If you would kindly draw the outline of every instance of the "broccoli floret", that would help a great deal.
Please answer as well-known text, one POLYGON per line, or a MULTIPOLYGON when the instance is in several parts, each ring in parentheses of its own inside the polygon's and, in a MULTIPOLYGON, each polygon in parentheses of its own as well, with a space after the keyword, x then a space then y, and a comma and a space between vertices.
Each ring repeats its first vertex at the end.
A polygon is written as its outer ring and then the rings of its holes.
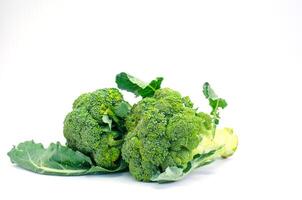
POLYGON ((163 172, 166 168, 174 166, 179 167, 185 167, 197 152, 193 151, 198 147, 203 137, 211 134, 212 126, 212 118, 208 115, 204 113, 197 113, 190 101, 187 96, 185 99, 177 92, 167 88, 156 90, 154 97, 146 97, 132 107, 131 112, 126 119, 126 126, 129 131, 122 148, 122 154, 125 161, 129 163, 129 168, 130 172, 137 180, 144 181, 148 181, 159 172, 163 172))
POLYGON ((67 146, 75 150, 77 150, 91 157, 93 161, 97 165, 109 169, 117 168, 121 160, 121 148, 123 139, 126 132, 124 125, 125 113, 128 113, 130 106, 127 102, 123 100, 123 97, 119 90, 114 88, 110 88, 108 89, 102 89, 89 93, 83 94, 76 99, 73 104, 73 109, 66 117, 64 123, 64 136, 67 141, 67 146))

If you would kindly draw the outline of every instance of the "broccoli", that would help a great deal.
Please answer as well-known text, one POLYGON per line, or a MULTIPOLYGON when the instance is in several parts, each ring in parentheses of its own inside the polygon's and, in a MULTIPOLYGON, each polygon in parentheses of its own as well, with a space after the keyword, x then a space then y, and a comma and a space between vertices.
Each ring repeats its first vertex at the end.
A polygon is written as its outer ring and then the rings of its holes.
POLYGON ((125 161, 129 163, 129 169, 131 173, 137 180, 144 181, 149 181, 158 171, 163 172, 167 167, 176 166, 185 166, 194 156, 193 150, 197 148, 203 136, 210 136, 212 128, 211 117, 204 113, 197 113, 196 110, 185 104, 181 95, 177 92, 168 88, 156 90, 153 97, 147 97, 143 99, 135 105, 133 107, 130 114, 126 119, 126 126, 129 131, 122 148, 122 154, 125 161))
POLYGON ((109 169, 114 169, 118 167, 121 161, 121 147, 126 130, 124 124, 125 118, 130 108, 130 104, 123 100, 123 97, 119 90, 114 88, 107 89, 100 89, 90 93, 83 94, 76 99, 73 104, 73 109, 66 117, 64 121, 64 130, 63 128, 64 136, 67 141, 67 146, 74 150, 77 150, 89 156, 96 165, 109 169))
MULTIPOLYGON (((182 97, 180 93, 169 88, 157 88, 148 96, 144 98, 132 107, 130 114, 126 117, 126 121, 125 125, 128 131, 122 147, 122 157, 129 165, 129 171, 138 181, 169 181, 178 180, 192 169, 209 163, 219 157, 225 158, 231 155, 236 149, 238 143, 232 142, 238 138, 229 130, 216 130, 216 126, 219 121, 218 109, 223 106, 216 104, 212 115, 197 111, 194 106, 189 97, 182 97)), ((119 86, 125 82, 125 75, 121 81, 118 75, 116 81, 120 89, 126 89, 119 86)), ((132 92, 136 92, 132 90, 128 80, 126 90, 132 92)), ((216 95, 211 89, 207 83, 207 90, 216 95)), ((129 80, 139 82, 131 75, 129 80)), ((206 97, 214 99, 214 95, 209 95, 206 97)))

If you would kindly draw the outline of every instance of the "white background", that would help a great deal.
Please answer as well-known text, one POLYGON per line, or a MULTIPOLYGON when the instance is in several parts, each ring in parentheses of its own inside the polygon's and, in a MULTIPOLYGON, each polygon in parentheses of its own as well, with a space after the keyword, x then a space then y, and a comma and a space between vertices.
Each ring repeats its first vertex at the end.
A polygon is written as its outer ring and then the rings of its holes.
MULTIPOLYGON (((269 199, 301 199, 301 183, 302 101, 301 95, 302 39, 302 0, 255 0, 251 1, 233 0, 166 1, 162 0, 84 1, 0 0, 0 183, 1 187, 0 199, 109 199, 120 198, 159 199, 163 198, 176 199, 269 199), (81 93, 104 87, 113 87, 115 74, 124 70, 147 81, 157 76, 165 76, 163 85, 180 91, 185 95, 190 95, 196 104, 203 110, 208 111, 207 104, 201 94, 201 85, 208 80, 220 95, 228 100, 229 105, 223 113, 222 125, 234 127, 239 137, 239 149, 233 157, 198 170, 182 181, 170 184, 143 183, 137 182, 126 173, 110 175, 75 177, 44 176, 31 173, 13 166, 6 155, 13 145, 23 141, 33 139, 46 145, 54 141, 65 142, 62 133, 62 123, 66 113, 70 111, 73 100, 81 93)), ((124 94, 134 102, 132 94, 124 94)))

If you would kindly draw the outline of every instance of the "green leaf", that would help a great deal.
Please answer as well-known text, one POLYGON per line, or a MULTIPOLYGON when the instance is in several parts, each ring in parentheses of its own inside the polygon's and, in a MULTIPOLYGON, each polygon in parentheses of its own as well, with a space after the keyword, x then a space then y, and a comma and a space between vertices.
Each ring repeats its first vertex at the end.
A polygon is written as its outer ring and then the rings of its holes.
POLYGON ((127 171, 125 170, 129 167, 128 166, 125 161, 122 160, 118 168, 117 168, 113 170, 108 169, 98 166, 93 166, 85 173, 88 174, 99 174, 100 172, 103 173, 112 173, 116 172, 127 171))
POLYGON ((59 142, 55 143, 51 143, 48 148, 44 148, 42 144, 31 141, 26 141, 14 147, 8 153, 12 163, 14 163, 20 167, 33 172, 41 174, 53 175, 70 176, 82 175, 93 174, 108 173, 122 171, 128 167, 123 163, 121 163, 120 167, 114 170, 109 170, 98 166, 94 166, 90 158, 80 152, 71 149, 65 146, 62 146, 59 142))
POLYGON ((203 93, 205 97, 209 100, 209 105, 210 105, 212 109, 211 114, 213 117, 213 121, 216 126, 217 124, 218 126, 220 117, 219 114, 219 110, 220 108, 223 109, 227 106, 227 103, 225 99, 219 98, 211 87, 209 83, 207 81, 203 86, 203 93))
POLYGON ((139 91, 139 95, 143 97, 144 99, 144 97, 148 97, 153 96, 156 90, 160 89, 162 81, 163 81, 163 78, 161 77, 160 77, 156 78, 157 79, 151 81, 148 85, 141 90, 139 91))
POLYGON ((124 72, 123 72, 116 75, 116 82, 118 86, 118 88, 131 92, 138 96, 139 94, 139 92, 138 91, 147 86, 146 83, 145 83, 138 79, 124 72))
POLYGON ((161 82, 162 84, 163 78, 161 77, 159 77, 154 80, 153 80, 148 84, 124 72, 117 74, 116 78, 116 82, 118 86, 118 88, 134 93, 137 96, 142 96, 143 98, 153 96, 154 92, 161 87, 161 82))
POLYGON ((212 150, 205 153, 195 155, 192 161, 189 162, 186 168, 172 167, 167 167, 165 171, 161 173, 160 173, 150 179, 152 180, 150 181, 162 183, 169 182, 177 181, 183 178, 189 174, 195 169, 202 166, 209 164, 214 161, 217 157, 216 158, 215 153, 221 148, 217 148, 217 149, 212 150))

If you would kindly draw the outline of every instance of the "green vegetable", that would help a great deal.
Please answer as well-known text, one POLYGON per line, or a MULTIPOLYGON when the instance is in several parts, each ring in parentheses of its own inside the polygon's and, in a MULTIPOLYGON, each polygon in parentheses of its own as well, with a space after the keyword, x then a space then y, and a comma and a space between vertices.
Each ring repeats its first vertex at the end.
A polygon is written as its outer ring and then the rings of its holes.
MULTIPOLYGON (((146 97, 133 106, 130 113, 126 118, 126 127, 128 131, 122 149, 122 154, 123 158, 129 165, 129 171, 138 181, 173 181, 178 180, 189 174, 192 170, 206 163, 209 163, 222 156, 220 152, 226 146, 228 141, 222 140, 221 144, 216 145, 213 138, 216 127, 215 121, 218 115, 217 107, 210 115, 193 109, 193 104, 188 97, 182 97, 180 93, 168 88, 159 88, 155 91, 153 96, 146 97), (211 140, 211 145, 206 146, 203 141, 211 140), (209 156, 213 153, 208 152, 215 152, 215 155, 209 156)), ((211 101, 217 101, 220 108, 219 100, 217 100, 215 94, 208 84, 205 84, 206 93, 206 97, 211 99, 211 101)))
POLYGON ((122 89, 126 90, 133 93, 137 96, 147 97, 152 96, 157 89, 159 89, 163 80, 163 78, 161 77, 159 77, 153 80, 148 84, 147 84, 140 80, 130 75, 123 72, 116 76, 116 82, 119 88, 122 89))
POLYGON ((60 143, 51 143, 47 149, 44 148, 42 144, 31 141, 26 141, 13 148, 8 154, 12 162, 23 168, 36 173, 52 175, 62 175, 66 176, 83 175, 90 174, 107 173, 121 171, 126 169, 127 167, 124 162, 121 162, 120 167, 114 170, 109 170, 98 166, 94 166, 90 158, 82 153, 61 145, 60 143))
POLYGON ((126 130, 124 124, 125 117, 130 110, 130 106, 123 98, 122 94, 116 88, 110 88, 108 89, 102 89, 94 92, 83 94, 77 98, 73 104, 73 109, 66 117, 64 123, 64 135, 67 141, 67 146, 74 150, 79 151, 90 157, 95 165, 111 170, 116 169, 120 167, 121 159, 121 148, 124 136, 126 134, 126 130))
POLYGON ((128 169, 134 178, 140 181, 165 182, 177 181, 185 177, 197 168, 211 163, 217 159, 230 157, 237 150, 238 140, 232 128, 216 128, 220 119, 219 111, 227 106, 227 102, 223 99, 218 97, 208 83, 203 84, 203 92, 213 110, 208 114, 197 110, 188 96, 183 97, 180 93, 169 88, 161 88, 162 78, 156 78, 148 84, 123 72, 116 76, 116 82, 119 88, 133 93, 143 98, 132 106, 125 100, 119 90, 115 88, 100 89, 93 92, 82 94, 73 103, 72 111, 65 116, 63 132, 67 142, 66 146, 56 143, 51 143, 48 148, 44 148, 42 144, 26 141, 12 148, 8 155, 13 163, 27 170, 42 174, 69 176, 79 175, 109 173, 124 171, 128 169))

